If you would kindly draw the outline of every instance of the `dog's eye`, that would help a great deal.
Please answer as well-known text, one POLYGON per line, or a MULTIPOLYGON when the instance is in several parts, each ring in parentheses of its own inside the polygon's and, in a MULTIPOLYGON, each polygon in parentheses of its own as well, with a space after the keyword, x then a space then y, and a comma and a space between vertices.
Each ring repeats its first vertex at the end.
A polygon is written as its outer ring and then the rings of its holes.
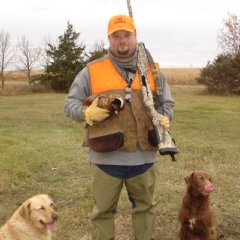
POLYGON ((45 210, 45 208, 46 207, 42 206, 41 205, 40 210, 45 210))
POLYGON ((203 176, 199 176, 198 179, 200 180, 204 180, 204 177, 203 176))

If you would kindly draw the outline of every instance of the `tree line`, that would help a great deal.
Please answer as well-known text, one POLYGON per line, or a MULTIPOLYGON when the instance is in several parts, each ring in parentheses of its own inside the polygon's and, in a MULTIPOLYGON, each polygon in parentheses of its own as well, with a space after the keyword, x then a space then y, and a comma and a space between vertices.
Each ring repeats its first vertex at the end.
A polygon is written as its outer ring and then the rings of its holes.
POLYGON ((50 39, 46 39, 38 46, 34 48, 27 36, 23 36, 19 39, 16 48, 12 47, 10 41, 10 34, 2 30, 0 33, 0 77, 3 90, 4 88, 4 82, 13 71, 20 71, 26 74, 28 81, 30 87, 33 84, 40 84, 58 91, 68 91, 74 78, 86 65, 88 63, 106 54, 108 50, 104 46, 104 42, 102 41, 96 42, 89 51, 86 51, 86 45, 80 42, 79 41, 80 34, 75 31, 72 24, 70 24, 68 20, 67 27, 63 35, 59 36, 56 43, 52 43, 50 39), (34 70, 39 70, 39 69, 43 70, 43 73, 36 76, 32 74, 34 70))
POLYGON ((240 95, 240 19, 234 14, 228 13, 228 17, 225 19, 223 19, 223 26, 219 30, 217 37, 218 45, 221 50, 220 54, 216 56, 213 62, 208 61, 207 65, 201 69, 200 73, 200 77, 196 79, 199 83, 204 84, 208 87, 208 91, 213 94, 228 95, 234 95, 232 94, 240 95))
MULTIPOLYGON (((51 88, 56 91, 67 92, 69 89, 76 75, 90 62, 105 55, 108 50, 104 48, 104 41, 96 42, 91 51, 87 52, 86 47, 83 43, 79 43, 80 34, 75 31, 72 24, 70 24, 68 20, 66 29, 63 35, 59 36, 57 41, 54 45, 48 38, 40 47, 32 47, 30 41, 24 36, 19 40, 17 48, 12 48, 10 44, 10 36, 8 32, 0 31, 0 76, 3 89, 4 83, 11 71, 6 71, 9 67, 14 66, 16 70, 20 70, 26 74, 30 85, 33 84, 40 84, 51 88), (43 69, 43 73, 36 76, 32 77, 32 71, 38 68, 43 69)), ((223 19, 223 25, 219 30, 217 37, 218 46, 221 51, 212 62, 208 61, 205 67, 200 70, 200 76, 196 79, 198 82, 207 86, 210 93, 221 94, 240 94, 240 19, 234 14, 228 13, 227 19, 223 19)))

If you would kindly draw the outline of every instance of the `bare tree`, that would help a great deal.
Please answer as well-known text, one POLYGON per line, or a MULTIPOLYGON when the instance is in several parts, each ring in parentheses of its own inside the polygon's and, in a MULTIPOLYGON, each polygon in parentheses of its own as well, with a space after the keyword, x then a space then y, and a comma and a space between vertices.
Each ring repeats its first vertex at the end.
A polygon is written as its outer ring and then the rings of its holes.
POLYGON ((49 49, 49 44, 54 45, 51 42, 50 36, 49 36, 43 40, 41 44, 42 51, 41 54, 40 63, 42 67, 43 68, 47 68, 50 64, 52 59, 51 58, 47 53, 47 52, 49 49))
POLYGON ((104 40, 100 40, 102 41, 96 41, 88 53, 85 53, 85 59, 86 63, 88 63, 92 61, 101 57, 102 57, 107 54, 108 51, 109 50, 104 47, 105 45, 104 40))
POLYGON ((29 86, 31 86, 32 80, 32 71, 35 69, 39 68, 41 64, 39 61, 41 56, 42 50, 42 48, 40 47, 33 47, 30 42, 26 36, 22 36, 20 40, 18 41, 18 45, 19 53, 17 57, 17 61, 16 66, 17 64, 17 69, 23 72, 27 75, 29 84, 29 86))
POLYGON ((16 54, 16 50, 12 49, 10 45, 10 35, 8 32, 4 32, 3 29, 0 33, 0 76, 2 85, 2 89, 4 89, 4 83, 10 73, 11 72, 6 73, 6 69, 13 63, 14 58, 16 54))
POLYGON ((219 46, 222 50, 224 54, 229 54, 233 56, 233 57, 237 55, 239 53, 240 43, 240 20, 236 15, 229 13, 228 14, 228 18, 223 20, 223 27, 219 30, 219 34, 217 35, 217 39, 219 46))

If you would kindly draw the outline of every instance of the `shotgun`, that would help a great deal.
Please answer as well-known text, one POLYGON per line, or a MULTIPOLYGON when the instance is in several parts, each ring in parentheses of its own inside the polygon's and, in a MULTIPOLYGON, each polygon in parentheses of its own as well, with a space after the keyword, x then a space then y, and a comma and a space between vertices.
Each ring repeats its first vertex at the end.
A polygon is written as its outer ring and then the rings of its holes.
MULTIPOLYGON (((172 160, 172 161, 176 161, 175 156, 173 156, 179 152, 175 144, 175 142, 170 135, 168 131, 165 130, 160 124, 160 120, 165 117, 165 116, 157 112, 154 106, 153 98, 148 77, 148 63, 150 63, 152 69, 156 84, 157 94, 161 94, 160 79, 156 71, 155 65, 150 54, 147 50, 142 42, 137 44, 138 57, 137 60, 137 65, 140 77, 141 86, 141 90, 144 104, 151 118, 156 136, 160 155, 170 155, 172 160)), ((130 0, 127 0, 128 9, 129 15, 133 21, 133 17, 132 10, 130 0)))

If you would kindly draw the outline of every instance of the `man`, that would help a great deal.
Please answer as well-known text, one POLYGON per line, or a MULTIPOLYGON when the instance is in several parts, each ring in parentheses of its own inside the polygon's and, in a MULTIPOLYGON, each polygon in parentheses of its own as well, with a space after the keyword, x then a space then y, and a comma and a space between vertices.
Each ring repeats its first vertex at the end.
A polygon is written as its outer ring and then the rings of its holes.
MULTIPOLYGON (((92 62, 77 75, 72 85, 63 110, 67 116, 79 122, 86 121, 87 125, 87 131, 83 146, 90 146, 89 157, 92 176, 92 192, 95 203, 91 218, 93 227, 92 240, 107 240, 114 239, 114 216, 122 188, 125 184, 132 207, 132 217, 135 239, 140 240, 147 240, 154 239, 154 229, 156 205, 153 200, 153 195, 156 178, 154 164, 158 158, 158 148, 154 142, 154 132, 151 120, 142 99, 140 79, 137 67, 137 37, 135 26, 130 17, 123 15, 118 15, 111 18, 108 25, 108 38, 110 47, 107 56, 92 62), (118 114, 110 115, 108 110, 98 106, 99 97, 94 100, 90 106, 84 106, 83 101, 91 95, 97 95, 101 93, 119 94, 123 98, 127 96, 124 107, 118 114)), ((174 105, 165 76, 159 72, 162 86, 162 96, 157 96, 153 73, 149 66, 148 76, 154 98, 156 110, 166 116, 160 123, 165 129, 169 130, 169 122, 172 118, 174 105)))

